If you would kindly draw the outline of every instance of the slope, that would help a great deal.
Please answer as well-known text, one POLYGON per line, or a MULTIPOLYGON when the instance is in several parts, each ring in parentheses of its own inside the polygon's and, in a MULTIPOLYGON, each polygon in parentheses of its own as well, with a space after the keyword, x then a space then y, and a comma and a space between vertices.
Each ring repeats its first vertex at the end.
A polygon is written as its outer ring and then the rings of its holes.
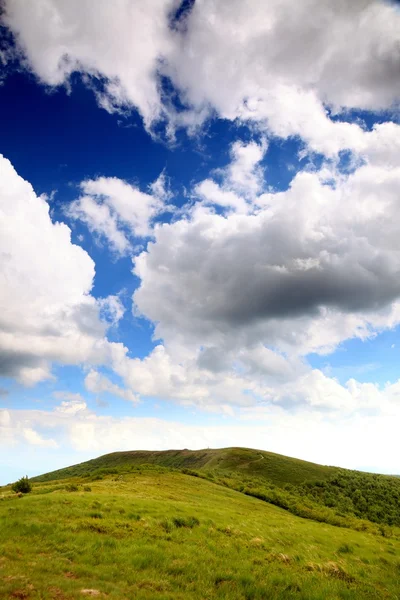
POLYGON ((186 450, 118 452, 34 478, 33 481, 51 481, 73 476, 100 478, 107 474, 128 473, 145 465, 180 470, 187 474, 203 478, 286 509, 296 515, 335 525, 357 529, 371 530, 371 522, 379 525, 387 536, 390 532, 387 527, 400 526, 400 479, 392 477, 324 466, 268 452, 243 448, 227 448, 195 451, 186 450))
POLYGON ((337 468, 324 466, 309 462, 264 451, 244 448, 225 448, 223 449, 207 449, 195 451, 188 450, 146 451, 114 452, 83 463, 55 471, 33 478, 33 481, 47 481, 61 479, 67 477, 89 475, 98 470, 111 469, 120 469, 125 467, 150 464, 181 469, 185 468, 203 470, 235 471, 244 475, 262 477, 278 485, 283 485, 289 483, 294 485, 307 481, 326 479, 337 472, 337 468))
POLYGON ((276 507, 207 481, 158 467, 145 467, 134 472, 91 481, 74 478, 62 481, 34 484, 32 493, 20 499, 4 488, 0 511, 0 598, 32 600, 72 600, 91 595, 112 600, 131 598, 138 600, 198 600, 208 599, 243 600, 319 600, 397 598, 400 575, 400 540, 394 537, 390 539, 304 520, 276 507))

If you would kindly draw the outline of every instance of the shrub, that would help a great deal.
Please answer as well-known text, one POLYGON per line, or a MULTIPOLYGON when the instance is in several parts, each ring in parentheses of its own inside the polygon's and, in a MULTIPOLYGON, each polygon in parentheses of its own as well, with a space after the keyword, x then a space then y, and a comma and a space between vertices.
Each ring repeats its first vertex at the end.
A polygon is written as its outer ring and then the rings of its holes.
POLYGON ((17 493, 25 494, 31 492, 32 488, 27 476, 21 478, 16 482, 12 485, 12 490, 17 493))
POLYGON ((195 517, 192 516, 187 518, 183 517, 176 517, 171 520, 169 519, 165 519, 159 523, 168 534, 175 528, 192 528, 200 524, 199 520, 195 517))
POLYGON ((139 514, 135 513, 129 513, 127 516, 129 519, 138 521, 142 518, 141 517, 139 514))
POLYGON ((338 552, 341 553, 353 553, 353 549, 352 546, 347 543, 343 543, 338 549, 338 552))
POLYGON ((71 492, 79 491, 78 490, 78 486, 77 486, 74 484, 69 484, 65 486, 66 491, 71 492))
POLYGON ((167 519, 165 519, 160 522, 161 527, 168 533, 169 533, 173 530, 174 526, 174 525, 171 520, 167 519))
POLYGON ((174 519, 173 517, 173 522, 174 526, 178 528, 183 527, 193 528, 195 526, 199 525, 199 520, 195 517, 189 517, 185 518, 181 517, 175 517, 174 519))
POLYGON ((84 486, 83 489, 84 492, 90 492, 92 491, 90 486, 84 486))

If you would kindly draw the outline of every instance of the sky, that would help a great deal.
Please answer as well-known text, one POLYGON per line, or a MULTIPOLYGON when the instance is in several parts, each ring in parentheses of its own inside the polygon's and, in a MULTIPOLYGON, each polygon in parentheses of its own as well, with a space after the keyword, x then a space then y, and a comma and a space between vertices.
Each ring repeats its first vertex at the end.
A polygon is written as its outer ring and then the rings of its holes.
POLYGON ((26 474, 32 476, 118 450, 249 446, 320 463, 400 475, 398 432, 400 424, 400 122, 400 4, 381 0, 269 0, 156 0, 152 2, 89 0, 2 0, 0 16, 0 486, 26 474))

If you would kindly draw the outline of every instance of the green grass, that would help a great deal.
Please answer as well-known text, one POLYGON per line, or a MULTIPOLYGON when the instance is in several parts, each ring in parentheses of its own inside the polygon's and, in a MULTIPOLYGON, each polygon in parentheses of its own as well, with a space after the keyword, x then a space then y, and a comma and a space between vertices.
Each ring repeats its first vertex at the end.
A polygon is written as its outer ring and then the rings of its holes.
POLYGON ((316 464, 268 452, 243 448, 227 448, 195 451, 186 450, 121 452, 105 455, 93 460, 37 477, 33 481, 52 481, 75 476, 85 476, 96 480, 108 474, 126 473, 142 468, 144 464, 157 468, 179 469, 189 474, 205 478, 284 508, 294 514, 315 520, 350 528, 376 530, 379 526, 381 534, 388 535, 392 526, 400 527, 400 478, 365 473, 316 464), (376 524, 372 529, 371 522, 376 524))
POLYGON ((31 481, 46 481, 86 475, 107 470, 120 470, 124 468, 146 464, 179 469, 185 468, 207 470, 239 471, 244 475, 263 477, 277 484, 282 485, 287 483, 298 484, 304 482, 325 479, 337 473, 338 468, 324 466, 268 452, 242 448, 227 448, 223 449, 209 449, 196 451, 184 450, 115 452, 83 463, 55 471, 36 477, 31 481))
POLYGON ((9 488, 2 488, 3 498, 0 502, 0 599, 72 600, 86 597, 82 590, 97 590, 100 598, 120 600, 221 599, 268 600, 281 599, 318 600, 400 598, 400 543, 396 531, 389 537, 335 527, 297 517, 277 507, 210 481, 165 469, 143 468, 134 472, 112 475, 90 482, 91 491, 84 491, 88 486, 88 477, 34 483, 33 492, 19 499, 9 488))

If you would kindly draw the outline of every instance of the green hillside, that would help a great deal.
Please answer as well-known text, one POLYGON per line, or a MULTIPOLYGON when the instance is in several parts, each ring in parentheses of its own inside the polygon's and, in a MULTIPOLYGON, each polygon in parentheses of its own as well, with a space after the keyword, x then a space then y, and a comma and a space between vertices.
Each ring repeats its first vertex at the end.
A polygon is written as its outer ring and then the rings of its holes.
POLYGON ((91 596, 111 600, 223 600, 323 600, 396 599, 400 588, 400 539, 395 527, 389 537, 337 527, 300 518, 272 505, 213 482, 158 466, 141 466, 129 472, 34 483, 32 492, 20 498, 8 488, 2 488, 0 494, 0 598, 14 600, 76 600, 91 596))
POLYGON ((279 485, 283 485, 287 483, 296 484, 311 481, 325 479, 337 472, 337 468, 324 466, 268 452, 244 448, 227 448, 223 449, 208 449, 196 451, 186 450, 117 452, 105 455, 83 463, 55 471, 33 478, 33 481, 46 481, 60 479, 73 476, 84 476, 102 469, 111 469, 148 464, 180 469, 185 468, 204 470, 234 471, 247 475, 261 477, 279 485))
POLYGON ((226 448, 195 451, 185 450, 173 450, 161 452, 149 452, 141 451, 112 453, 84 463, 36 477, 33 481, 41 482, 57 480, 68 477, 83 477, 100 478, 106 475, 127 473, 146 465, 169 468, 211 481, 283 508, 296 515, 331 524, 356 529, 371 530, 371 523, 384 527, 400 526, 400 478, 360 472, 320 465, 268 452, 243 448, 226 448))

